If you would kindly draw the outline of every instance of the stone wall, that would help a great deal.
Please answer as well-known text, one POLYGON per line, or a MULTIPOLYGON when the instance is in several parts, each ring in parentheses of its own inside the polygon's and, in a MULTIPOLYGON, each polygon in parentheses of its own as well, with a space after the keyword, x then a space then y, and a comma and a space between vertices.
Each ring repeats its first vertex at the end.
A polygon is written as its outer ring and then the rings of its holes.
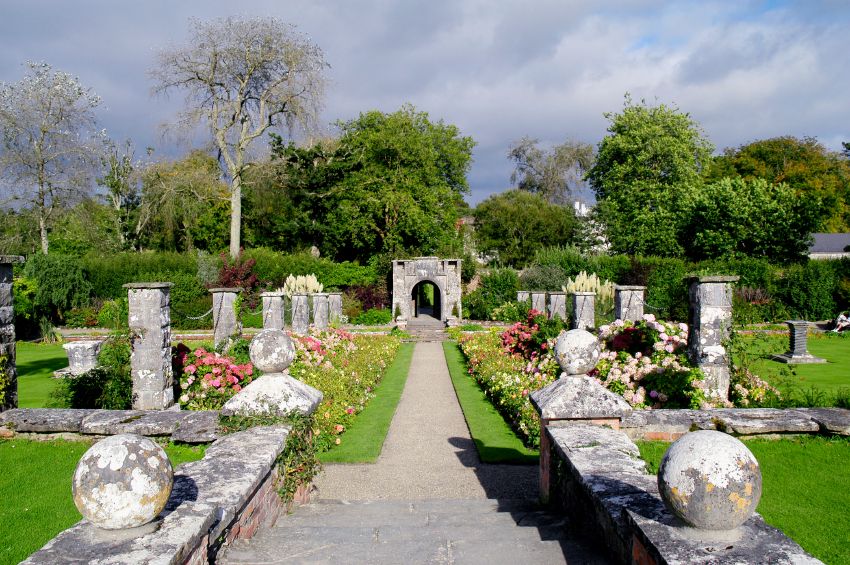
POLYGON ((546 428, 551 448, 551 473, 555 478, 552 500, 571 517, 571 524, 583 534, 595 540, 614 562, 647 565, 674 563, 703 564, 714 563, 759 563, 788 564, 821 563, 778 530, 766 524, 757 513, 740 527, 740 539, 731 544, 724 538, 712 539, 699 531, 684 528, 668 510, 660 497, 656 477, 648 474, 638 449, 625 433, 608 428, 586 424, 568 424, 563 426, 546 428))
POLYGON ((280 482, 277 458, 284 449, 289 430, 289 426, 266 426, 222 436, 217 431, 218 411, 196 412, 24 409, 15 409, 0 414, 0 437, 18 437, 24 439, 92 439, 120 433, 133 433, 191 443, 211 443, 202 460, 183 464, 176 468, 174 484, 169 500, 154 531, 140 529, 132 535, 106 532, 83 520, 58 535, 23 562, 29 564, 55 564, 89 562, 132 563, 182 563, 203 564, 213 562, 220 547, 239 539, 249 539, 262 527, 273 525, 284 509, 278 490, 280 482))
POLYGON ((412 260, 399 260, 393 261, 392 311, 394 316, 398 312, 402 321, 410 320, 414 313, 411 307, 411 300, 413 288, 420 282, 425 281, 433 283, 437 288, 440 294, 441 311, 441 321, 448 322, 455 310, 458 319, 462 318, 461 293, 461 261, 457 259, 441 259, 434 257, 420 257, 412 260))
POLYGON ((16 361, 13 295, 13 264, 23 262, 23 257, 0 255, 0 355, 6 359, 0 369, 5 378, 0 383, 0 412, 10 408, 14 408, 18 406, 16 361))

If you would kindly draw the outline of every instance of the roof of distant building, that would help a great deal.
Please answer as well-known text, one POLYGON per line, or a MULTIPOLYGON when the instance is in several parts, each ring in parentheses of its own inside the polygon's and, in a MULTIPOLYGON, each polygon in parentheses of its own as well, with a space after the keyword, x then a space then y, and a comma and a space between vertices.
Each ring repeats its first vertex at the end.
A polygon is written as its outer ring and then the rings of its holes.
POLYGON ((809 253, 842 253, 850 251, 850 233, 813 233, 814 242, 809 249, 809 253))

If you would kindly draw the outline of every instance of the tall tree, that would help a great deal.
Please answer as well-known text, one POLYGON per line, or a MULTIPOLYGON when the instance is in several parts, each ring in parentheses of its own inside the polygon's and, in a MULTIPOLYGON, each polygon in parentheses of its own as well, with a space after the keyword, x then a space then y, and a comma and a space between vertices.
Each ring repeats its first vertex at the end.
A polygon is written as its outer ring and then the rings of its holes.
POLYGON ((721 156, 716 157, 706 173, 708 181, 715 181, 724 177, 741 178, 746 180, 763 179, 771 183, 785 183, 795 190, 799 197, 820 199, 824 203, 822 222, 815 228, 835 232, 850 231, 850 162, 839 153, 830 151, 815 139, 810 137, 799 138, 784 136, 751 142, 736 148, 727 148, 721 156))
POLYGON ((60 71, 54 71, 49 64, 29 62, 27 75, 18 83, 0 85, 0 134, 2 138, 2 151, 0 155, 0 168, 12 198, 35 210, 38 223, 41 250, 45 255, 49 252, 48 233, 50 223, 55 213, 65 205, 90 191, 96 163, 103 138, 103 132, 97 132, 94 110, 100 103, 100 98, 71 75, 60 71))
POLYGON ((474 216, 476 220, 475 235, 479 251, 496 256, 501 264, 517 267, 523 267, 532 260, 537 249, 547 246, 569 245, 575 243, 579 225, 571 206, 562 206, 550 203, 541 195, 518 190, 510 190, 502 193, 493 195, 479 204, 475 209, 474 216))
POLYGON ((516 164, 510 180, 521 190, 542 195, 549 203, 566 204, 580 189, 585 175, 593 163, 595 153, 591 144, 570 140, 549 149, 540 148, 538 140, 526 136, 511 145, 507 157, 516 164))
MULTIPOLYGON (((98 178, 98 183, 106 189, 106 198, 112 214, 115 230, 121 251, 135 247, 135 231, 133 227, 133 219, 137 216, 141 198, 140 175, 138 174, 140 165, 135 159, 135 150, 131 141, 127 140, 122 148, 111 141, 102 157, 102 165, 105 171, 102 177, 98 178)), ((148 154, 153 150, 149 149, 148 154)))
POLYGON ((285 126, 290 134, 296 129, 310 130, 315 126, 324 91, 324 72, 327 66, 321 50, 292 26, 274 18, 229 17, 208 22, 193 20, 191 24, 191 39, 187 45, 160 51, 157 68, 150 73, 156 82, 155 92, 186 90, 186 109, 182 119, 188 124, 204 123, 209 127, 230 182, 230 255, 235 258, 239 252, 241 241, 241 212, 243 179, 249 164, 248 151, 253 141, 270 129, 285 126))
POLYGON ((649 106, 643 101, 635 105, 627 95, 623 112, 604 114, 610 122, 607 136, 599 143, 596 161, 587 176, 598 198, 598 214, 604 225, 613 250, 618 253, 678 256, 684 252, 678 237, 695 189, 701 182, 701 172, 711 158, 713 146, 705 137, 697 123, 687 114, 667 105, 649 106))

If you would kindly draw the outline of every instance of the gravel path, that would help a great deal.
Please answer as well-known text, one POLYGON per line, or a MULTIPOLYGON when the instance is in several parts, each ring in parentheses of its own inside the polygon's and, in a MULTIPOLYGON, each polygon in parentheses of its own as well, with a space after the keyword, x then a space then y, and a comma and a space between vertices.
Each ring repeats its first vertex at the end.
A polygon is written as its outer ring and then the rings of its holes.
POLYGON ((480 462, 450 380, 441 343, 436 342, 421 342, 416 345, 407 381, 380 456, 376 464, 326 464, 323 473, 315 480, 321 499, 348 500, 477 499, 495 498, 534 499, 537 494, 537 470, 536 466, 491 465, 480 462))

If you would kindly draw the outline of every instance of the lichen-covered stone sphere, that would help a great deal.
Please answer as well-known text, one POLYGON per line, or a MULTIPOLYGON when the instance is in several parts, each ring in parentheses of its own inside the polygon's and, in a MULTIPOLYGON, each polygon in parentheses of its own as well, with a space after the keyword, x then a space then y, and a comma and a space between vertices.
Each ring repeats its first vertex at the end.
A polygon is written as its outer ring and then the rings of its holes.
POLYGON ((254 366, 265 373, 279 373, 285 371, 291 364, 295 357, 295 347, 287 333, 279 329, 265 329, 260 332, 252 339, 249 349, 249 355, 254 366))
POLYGON ((556 359, 564 373, 568 375, 583 375, 595 367, 599 359, 599 345, 597 337, 583 329, 575 329, 567 331, 562 331, 557 340, 555 347, 555 353, 556 359))
POLYGON ((77 465, 72 484, 73 497, 76 507, 85 518, 98 527, 111 530, 138 527, 153 521, 164 508, 172 490, 173 480, 173 471, 170 461, 162 448, 148 438, 132 434, 121 434, 108 437, 98 442, 86 451, 77 465))
POLYGON ((762 487, 761 473, 758 462, 746 446, 739 440, 722 432, 705 430, 688 433, 672 444, 663 457, 659 467, 658 484, 661 496, 672 512, 693 527, 710 530, 732 530, 744 523, 754 512, 760 499, 762 487))

